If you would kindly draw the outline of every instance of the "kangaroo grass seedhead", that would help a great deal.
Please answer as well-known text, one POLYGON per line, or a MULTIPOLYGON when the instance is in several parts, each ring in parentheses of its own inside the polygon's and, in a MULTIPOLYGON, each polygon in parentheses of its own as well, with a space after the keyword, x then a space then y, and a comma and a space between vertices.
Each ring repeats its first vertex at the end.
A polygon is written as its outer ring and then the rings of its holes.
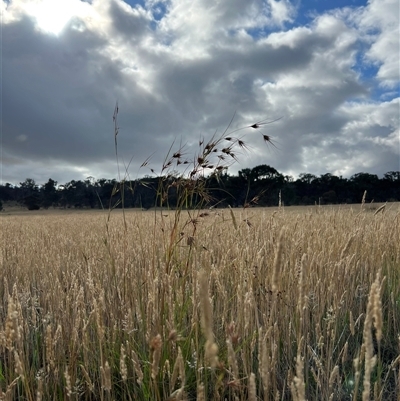
POLYGON ((257 129, 261 127, 262 126, 270 124, 275 122, 278 121, 284 117, 280 117, 280 118, 273 120, 270 121, 262 120, 252 125, 250 125, 250 128, 257 129))
POLYGON ((278 148, 272 140, 271 136, 264 134, 262 134, 264 142, 276 148, 277 150, 278 148))

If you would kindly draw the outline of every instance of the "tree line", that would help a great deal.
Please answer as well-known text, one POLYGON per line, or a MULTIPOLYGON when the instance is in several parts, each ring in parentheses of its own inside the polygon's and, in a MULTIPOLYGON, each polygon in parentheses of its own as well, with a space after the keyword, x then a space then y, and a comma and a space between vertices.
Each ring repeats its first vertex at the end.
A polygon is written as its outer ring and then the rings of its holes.
MULTIPOLYGON (((300 174, 298 179, 282 174, 269 165, 260 165, 253 168, 245 168, 239 171, 237 175, 229 175, 226 170, 217 175, 195 178, 202 181, 202 187, 207 196, 201 197, 192 196, 187 200, 186 207, 192 207, 201 201, 203 207, 239 207, 255 205, 262 206, 277 206, 280 201, 285 205, 339 204, 360 203, 366 190, 368 202, 400 201, 400 171, 392 171, 385 173, 381 179, 377 175, 362 172, 353 175, 349 178, 339 177, 328 173, 318 176, 307 173, 300 174)), ((177 206, 179 188, 185 181, 189 184, 191 180, 169 174, 168 176, 158 177, 147 176, 136 180, 96 179, 89 177, 85 180, 73 180, 61 185, 51 178, 44 185, 38 185, 33 179, 28 178, 16 186, 9 183, 0 186, 0 210, 3 202, 13 201, 32 210, 54 207, 65 208, 140 208, 147 209, 161 204, 173 208, 177 206), (162 187, 162 200, 159 194, 162 187)))

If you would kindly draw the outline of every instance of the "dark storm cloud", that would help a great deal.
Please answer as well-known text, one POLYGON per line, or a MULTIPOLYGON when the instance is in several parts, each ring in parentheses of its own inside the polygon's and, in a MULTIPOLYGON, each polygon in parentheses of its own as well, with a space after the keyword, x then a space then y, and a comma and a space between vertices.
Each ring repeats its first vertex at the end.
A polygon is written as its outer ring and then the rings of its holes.
POLYGON ((109 119, 104 116, 105 107, 112 108, 115 98, 115 89, 123 85, 123 78, 118 64, 100 54, 104 41, 97 35, 89 31, 81 32, 70 30, 61 38, 40 33, 35 30, 31 21, 25 18, 20 21, 3 26, 3 77, 7 77, 3 81, 3 147, 11 154, 34 159, 50 158, 74 161, 85 159, 89 161, 107 154, 105 146, 100 145, 107 143, 108 130, 111 126, 109 119), (92 150, 95 143, 99 150, 93 154, 92 150), (27 138, 22 142, 17 139, 21 136, 27 138), (14 50, 23 48, 18 52, 14 50))

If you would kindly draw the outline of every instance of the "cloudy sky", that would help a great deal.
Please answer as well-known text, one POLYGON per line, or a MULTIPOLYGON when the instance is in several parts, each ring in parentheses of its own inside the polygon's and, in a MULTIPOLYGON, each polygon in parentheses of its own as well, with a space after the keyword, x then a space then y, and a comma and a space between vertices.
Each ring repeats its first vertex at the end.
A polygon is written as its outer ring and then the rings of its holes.
POLYGON ((113 114, 116 101, 119 105, 118 123, 119 127, 118 142, 120 163, 127 166, 131 178, 151 173, 149 168, 159 171, 170 146, 175 150, 183 146, 187 158, 196 153, 199 139, 221 134, 235 114, 230 130, 244 127, 259 121, 283 118, 259 130, 245 129, 237 132, 251 150, 238 154, 238 162, 228 169, 233 174, 243 168, 266 164, 275 167, 279 172, 297 177, 302 171, 318 175, 328 173, 348 177, 359 172, 378 174, 400 169, 399 94, 399 0, 223 0, 1 0, 1 182, 17 184, 29 176, 41 185, 51 177, 60 183, 92 176, 96 179, 118 177, 114 146, 113 114), (277 148, 265 146, 260 133, 271 136, 277 148), (149 166, 138 168, 150 156, 149 166))

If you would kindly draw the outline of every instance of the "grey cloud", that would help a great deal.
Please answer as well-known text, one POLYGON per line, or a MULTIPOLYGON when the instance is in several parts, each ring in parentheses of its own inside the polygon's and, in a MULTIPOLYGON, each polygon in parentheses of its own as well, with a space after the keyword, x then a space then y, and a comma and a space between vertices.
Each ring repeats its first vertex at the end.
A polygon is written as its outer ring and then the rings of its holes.
POLYGON ((36 32, 29 20, 25 19, 16 23, 8 24, 3 27, 3 100, 2 104, 4 133, 3 141, 6 151, 12 154, 39 159, 50 156, 72 161, 83 158, 92 159, 105 154, 104 147, 99 146, 100 153, 92 154, 92 144, 94 140, 98 143, 104 142, 106 132, 98 128, 107 125, 103 115, 106 105, 111 108, 115 100, 114 89, 123 85, 122 76, 117 65, 97 52, 102 41, 90 32, 81 35, 69 30, 62 40, 36 32), (23 144, 19 143, 15 138, 24 134, 28 140, 23 144), (22 46, 23 52, 14 52, 22 46), (97 120, 94 125, 93 119, 97 120))
POLYGON ((144 16, 144 12, 140 12, 141 8, 133 9, 127 5, 123 6, 123 1, 111 1, 109 11, 113 26, 116 32, 123 35, 127 39, 134 42, 138 40, 150 31, 150 20, 144 16))

